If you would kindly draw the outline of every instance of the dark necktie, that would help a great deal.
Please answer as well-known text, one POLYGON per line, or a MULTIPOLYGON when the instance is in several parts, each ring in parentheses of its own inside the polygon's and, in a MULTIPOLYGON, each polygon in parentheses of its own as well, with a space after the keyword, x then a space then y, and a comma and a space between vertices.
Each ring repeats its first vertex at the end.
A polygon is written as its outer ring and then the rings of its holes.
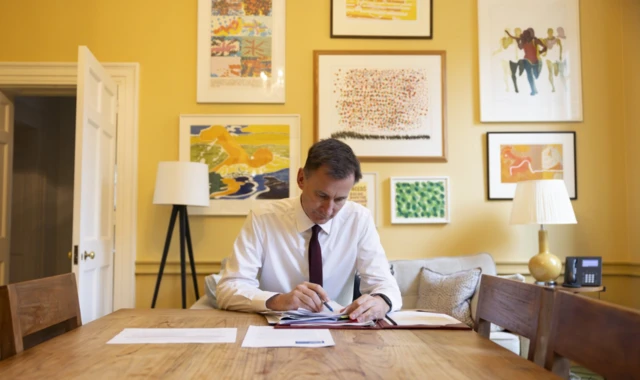
POLYGON ((309 245, 309 282, 318 284, 323 287, 322 253, 320 245, 318 239, 318 235, 321 228, 319 225, 314 225, 312 228, 312 234, 309 245))

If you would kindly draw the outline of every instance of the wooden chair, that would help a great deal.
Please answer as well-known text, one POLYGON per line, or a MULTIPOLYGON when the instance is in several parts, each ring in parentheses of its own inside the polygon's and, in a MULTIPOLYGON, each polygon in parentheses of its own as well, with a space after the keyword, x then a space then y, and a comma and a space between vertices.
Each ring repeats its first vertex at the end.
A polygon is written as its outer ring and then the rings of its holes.
POLYGON ((558 292, 554 302, 550 337, 545 364, 545 368, 564 378, 568 378, 570 360, 578 363, 606 378, 613 379, 630 379, 640 377, 640 311, 566 292, 558 292))
POLYGON ((0 359, 6 358, 60 334, 74 329, 81 325, 81 317, 75 275, 72 273, 8 285, 0 287, 0 359))
POLYGON ((545 352, 540 348, 544 347, 547 339, 551 315, 549 311, 552 306, 554 294, 553 289, 489 275, 482 275, 477 308, 475 318, 474 330, 484 337, 489 338, 491 323, 498 325, 513 333, 529 339, 530 343, 528 355, 528 360, 533 361, 542 366, 544 365, 545 352))

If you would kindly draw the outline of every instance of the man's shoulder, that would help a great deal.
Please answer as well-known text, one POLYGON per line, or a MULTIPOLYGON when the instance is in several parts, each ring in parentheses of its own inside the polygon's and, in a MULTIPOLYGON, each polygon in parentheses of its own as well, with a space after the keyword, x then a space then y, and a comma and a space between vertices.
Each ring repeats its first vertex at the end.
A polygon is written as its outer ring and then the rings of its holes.
POLYGON ((295 200, 300 199, 296 197, 294 198, 288 198, 265 202, 261 202, 251 209, 254 216, 260 218, 265 217, 276 216, 280 216, 292 213, 294 210, 295 200))
POLYGON ((347 201, 343 208, 340 212, 341 217, 346 220, 361 221, 365 220, 371 216, 370 210, 364 206, 358 203, 351 201, 347 201))

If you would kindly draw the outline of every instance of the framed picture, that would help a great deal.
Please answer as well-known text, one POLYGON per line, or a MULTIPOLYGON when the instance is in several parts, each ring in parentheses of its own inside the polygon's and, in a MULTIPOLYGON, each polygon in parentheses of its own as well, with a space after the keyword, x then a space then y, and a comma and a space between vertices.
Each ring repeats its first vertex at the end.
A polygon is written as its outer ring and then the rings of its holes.
POLYGON ((285 0, 198 0, 197 75, 197 103, 285 103, 285 0))
POLYGON ((257 206, 262 202, 296 196, 298 192, 296 177, 300 162, 299 115, 180 115, 179 155, 181 161, 186 161, 206 163, 209 167, 210 207, 190 207, 188 212, 194 215, 247 215, 250 209, 257 206))
POLYGON ((576 132, 489 132, 486 134, 487 140, 487 172, 488 200, 512 200, 514 196, 517 182, 525 180, 548 179, 564 179, 570 198, 574 200, 577 199, 576 142, 576 132))
POLYGON ((537 1, 513 0, 478 0, 480 92, 481 113, 480 118, 482 122, 537 122, 556 121, 575 122, 583 120, 580 41, 579 0, 541 0, 537 1))
POLYGON ((450 190, 449 177, 391 177, 391 224, 450 223, 450 190))
POLYGON ((369 209, 377 227, 379 225, 377 212, 377 204, 378 200, 377 195, 377 173, 370 173, 362 172, 362 178, 359 182, 355 184, 350 193, 348 199, 361 205, 369 209))
POLYGON ((314 115, 315 141, 329 137, 337 138, 349 144, 362 162, 416 162, 421 161, 446 162, 446 129, 445 52, 441 51, 314 51, 314 115))
POLYGON ((361 0, 331 0, 331 38, 400 38, 433 39, 433 0, 411 0, 389 1, 361 0))

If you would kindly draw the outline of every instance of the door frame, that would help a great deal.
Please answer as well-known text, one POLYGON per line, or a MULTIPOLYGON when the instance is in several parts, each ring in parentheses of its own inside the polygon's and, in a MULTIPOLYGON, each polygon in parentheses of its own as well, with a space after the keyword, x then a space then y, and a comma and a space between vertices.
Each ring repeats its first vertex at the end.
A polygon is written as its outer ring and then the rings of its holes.
MULTIPOLYGON (((113 284, 114 288, 113 310, 135 307, 135 265, 137 238, 138 161, 138 123, 139 79, 140 71, 138 63, 101 63, 118 86, 118 111, 116 148, 117 172, 117 211, 115 217, 115 248, 113 284)), ((0 62, 0 89, 16 90, 24 90, 25 94, 34 90, 53 93, 74 89, 77 84, 77 63, 35 62, 0 62)))

